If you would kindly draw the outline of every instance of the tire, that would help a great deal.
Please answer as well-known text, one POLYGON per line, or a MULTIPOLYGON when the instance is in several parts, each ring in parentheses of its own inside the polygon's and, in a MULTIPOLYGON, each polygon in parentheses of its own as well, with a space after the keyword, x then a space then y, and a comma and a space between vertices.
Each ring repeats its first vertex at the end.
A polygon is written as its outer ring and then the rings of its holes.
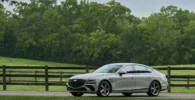
POLYGON ((77 97, 81 97, 84 93, 78 92, 70 92, 73 96, 77 97))
POLYGON ((156 81, 152 81, 149 87, 149 91, 147 92, 148 96, 158 96, 160 92, 161 88, 160 83, 156 81))
POLYGON ((107 81, 104 81, 100 82, 98 89, 97 96, 102 97, 104 97, 109 96, 109 95, 111 91, 111 86, 109 82, 107 81))
POLYGON ((131 93, 121 93, 125 96, 131 96, 133 94, 131 93))

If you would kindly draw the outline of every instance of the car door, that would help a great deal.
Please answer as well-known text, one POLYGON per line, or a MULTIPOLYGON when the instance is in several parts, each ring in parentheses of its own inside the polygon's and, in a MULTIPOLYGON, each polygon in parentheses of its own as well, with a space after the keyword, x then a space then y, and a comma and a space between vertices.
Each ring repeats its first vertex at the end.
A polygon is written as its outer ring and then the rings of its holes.
POLYGON ((149 75, 150 73, 145 66, 141 65, 134 65, 134 69, 136 72, 136 74, 134 74, 136 86, 135 87, 136 90, 148 89, 149 87, 150 78, 149 75))
POLYGON ((126 74, 118 75, 116 79, 116 88, 114 89, 118 90, 122 90, 120 91, 125 90, 132 90, 135 86, 135 79, 133 75, 133 73, 128 73, 128 72, 132 71, 131 72, 133 71, 133 67, 129 65, 124 67, 119 71, 123 71, 127 72, 126 74))

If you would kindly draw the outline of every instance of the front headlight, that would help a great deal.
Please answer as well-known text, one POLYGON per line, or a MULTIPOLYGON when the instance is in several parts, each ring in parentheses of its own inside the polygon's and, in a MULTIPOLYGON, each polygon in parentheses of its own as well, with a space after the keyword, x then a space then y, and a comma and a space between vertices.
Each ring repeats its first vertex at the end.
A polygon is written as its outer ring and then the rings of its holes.
POLYGON ((96 80, 88 80, 87 79, 86 84, 96 84, 96 80))
POLYGON ((166 81, 167 81, 166 75, 165 75, 161 78, 166 81))

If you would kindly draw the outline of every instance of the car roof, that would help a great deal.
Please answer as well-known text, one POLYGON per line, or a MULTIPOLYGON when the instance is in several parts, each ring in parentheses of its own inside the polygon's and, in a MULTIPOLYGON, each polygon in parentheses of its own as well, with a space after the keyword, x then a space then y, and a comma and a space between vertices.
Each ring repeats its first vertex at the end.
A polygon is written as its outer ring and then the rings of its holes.
POLYGON ((136 63, 112 63, 110 64, 106 64, 109 65, 123 65, 121 66, 130 65, 136 65, 137 64, 146 66, 147 65, 136 63))

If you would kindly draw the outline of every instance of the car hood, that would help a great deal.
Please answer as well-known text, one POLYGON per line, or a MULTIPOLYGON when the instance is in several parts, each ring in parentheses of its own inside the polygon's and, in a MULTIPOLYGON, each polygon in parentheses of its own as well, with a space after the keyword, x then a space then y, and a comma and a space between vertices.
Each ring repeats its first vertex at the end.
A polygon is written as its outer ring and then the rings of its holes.
POLYGON ((76 75, 70 78, 71 79, 89 79, 101 77, 112 75, 112 73, 87 73, 89 74, 84 74, 76 75))

